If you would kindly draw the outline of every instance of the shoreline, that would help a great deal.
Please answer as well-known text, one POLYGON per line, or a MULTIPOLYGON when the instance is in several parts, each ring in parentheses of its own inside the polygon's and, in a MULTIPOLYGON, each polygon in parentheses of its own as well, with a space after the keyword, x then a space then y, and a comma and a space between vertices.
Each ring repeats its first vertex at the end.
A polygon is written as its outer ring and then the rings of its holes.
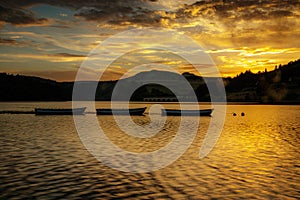
MULTIPOLYGON (((228 102, 215 102, 215 104, 219 104, 236 105, 300 105, 300 101, 282 102, 244 102, 238 101, 236 102, 230 101, 228 102)), ((175 104, 180 103, 177 101, 128 101, 131 103, 135 103, 140 104, 138 103, 144 104, 142 103, 157 104, 171 104, 169 103, 175 104)), ((0 101, 0 103, 38 103, 42 102, 44 103, 51 102, 49 103, 62 102, 73 102, 71 101, 24 101, 20 100, 22 101, 0 101)), ((193 102, 185 101, 182 103, 194 103, 205 104, 209 104, 212 102, 193 102)), ((112 102, 109 100, 95 100, 95 102, 112 102)), ((117 102, 127 102, 125 101, 114 101, 117 102)), ((81 101, 84 102, 86 101, 81 101)))

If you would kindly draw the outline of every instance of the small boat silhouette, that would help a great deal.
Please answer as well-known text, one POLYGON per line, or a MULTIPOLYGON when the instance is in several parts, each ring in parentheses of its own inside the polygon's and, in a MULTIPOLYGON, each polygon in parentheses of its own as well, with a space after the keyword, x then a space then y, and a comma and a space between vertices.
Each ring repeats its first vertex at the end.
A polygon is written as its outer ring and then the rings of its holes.
POLYGON ((177 116, 182 116, 180 115, 185 116, 210 116, 213 110, 213 109, 196 110, 184 110, 168 109, 162 109, 162 115, 177 116))
POLYGON ((123 109, 96 109, 97 116, 98 115, 129 115, 127 114, 134 115, 143 115, 147 107, 142 107, 144 108, 139 108, 123 109))
POLYGON ((35 108, 35 114, 38 115, 83 115, 85 111, 86 107, 81 107, 83 108, 66 109, 51 109, 39 108, 35 108))

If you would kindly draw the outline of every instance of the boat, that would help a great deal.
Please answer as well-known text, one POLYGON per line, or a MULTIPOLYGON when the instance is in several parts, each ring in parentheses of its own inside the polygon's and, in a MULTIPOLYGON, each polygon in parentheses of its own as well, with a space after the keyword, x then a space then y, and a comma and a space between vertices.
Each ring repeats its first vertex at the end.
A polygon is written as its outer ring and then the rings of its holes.
POLYGON ((180 115, 185 116, 210 116, 213 110, 213 109, 194 110, 185 110, 169 109, 162 109, 162 115, 177 116, 182 116, 180 115))
POLYGON ((81 107, 83 108, 66 109, 51 109, 39 108, 35 108, 35 114, 38 115, 83 115, 86 109, 86 107, 81 107))
POLYGON ((128 115, 128 113, 131 115, 143 115, 146 109, 146 107, 142 107, 144 108, 139 108, 123 109, 96 109, 97 116, 98 115, 128 115))

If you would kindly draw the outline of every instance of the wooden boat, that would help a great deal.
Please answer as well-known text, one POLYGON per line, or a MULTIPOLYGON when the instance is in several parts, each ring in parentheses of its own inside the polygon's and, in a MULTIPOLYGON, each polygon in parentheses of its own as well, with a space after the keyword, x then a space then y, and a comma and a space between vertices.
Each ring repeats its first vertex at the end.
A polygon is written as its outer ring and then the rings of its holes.
POLYGON ((83 115, 85 111, 86 107, 81 107, 83 108, 66 109, 49 109, 39 108, 35 108, 35 114, 38 115, 83 115))
POLYGON ((128 113, 131 115, 143 115, 144 111, 145 113, 146 107, 142 107, 144 108, 132 108, 128 110, 129 109, 96 109, 97 116, 98 115, 114 115, 112 114, 121 115, 128 115, 128 113))
POLYGON ((184 110, 168 109, 162 109, 162 115, 177 116, 182 116, 180 115, 185 116, 210 116, 213 110, 213 109, 196 110, 184 110))

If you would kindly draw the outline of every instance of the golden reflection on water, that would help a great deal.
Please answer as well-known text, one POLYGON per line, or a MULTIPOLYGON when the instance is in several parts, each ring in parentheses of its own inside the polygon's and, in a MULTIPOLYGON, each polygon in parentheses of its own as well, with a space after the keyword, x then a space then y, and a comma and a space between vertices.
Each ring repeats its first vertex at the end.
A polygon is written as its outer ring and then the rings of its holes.
MULTIPOLYGON (((1 199, 22 199, 26 198, 53 199, 110 199, 114 198, 149 199, 252 199, 299 199, 300 184, 300 157, 299 116, 300 106, 289 106, 229 105, 227 111, 226 122, 222 133, 213 151, 206 158, 199 160, 198 154, 207 130, 211 118, 207 117, 201 118, 198 133, 192 144, 183 156, 166 168, 151 173, 135 174, 116 171, 104 165, 89 154, 84 147, 77 135, 72 116, 55 116, 13 115, 0 115, 0 146, 0 161, 1 199), (245 117, 240 116, 241 111, 246 113, 245 117), (238 116, 231 116, 234 111, 238 116)), ((163 129, 155 136, 147 139, 135 138, 124 133, 117 127, 111 116, 98 116, 99 123, 108 137, 118 146, 129 151, 138 152, 147 152, 157 150, 170 142, 174 137, 178 128, 178 117, 168 117, 163 129)), ((148 124, 150 119, 148 116, 136 116, 132 118, 135 123, 142 126, 148 124)), ((35 107, 37 103, 18 103, 18 109, 26 109, 35 107)), ((66 107, 70 103, 48 103, 48 107, 66 107)), ((16 106, 12 104, 0 105, 7 108, 16 106)), ((144 104, 137 104, 132 107, 142 106, 144 104)), ((41 103, 40 108, 47 104, 41 103)), ((172 107, 175 105, 164 105, 172 107)))
MULTIPOLYGON (((99 123, 103 131, 106 135, 114 144, 127 151, 136 152, 151 152, 159 149, 163 147, 169 143, 174 137, 178 129, 178 123, 174 123, 174 120, 176 121, 180 119, 179 117, 172 120, 168 119, 167 120, 161 131, 158 132, 155 136, 148 138, 138 138, 127 134, 122 130, 118 126, 114 120, 112 116, 104 116, 102 117, 98 117, 99 123)), ((132 116, 133 121, 135 122, 137 126, 144 126, 149 124, 150 120, 148 116, 143 117, 137 116, 132 116)), ((120 116, 123 117, 128 117, 126 116, 120 116)))

